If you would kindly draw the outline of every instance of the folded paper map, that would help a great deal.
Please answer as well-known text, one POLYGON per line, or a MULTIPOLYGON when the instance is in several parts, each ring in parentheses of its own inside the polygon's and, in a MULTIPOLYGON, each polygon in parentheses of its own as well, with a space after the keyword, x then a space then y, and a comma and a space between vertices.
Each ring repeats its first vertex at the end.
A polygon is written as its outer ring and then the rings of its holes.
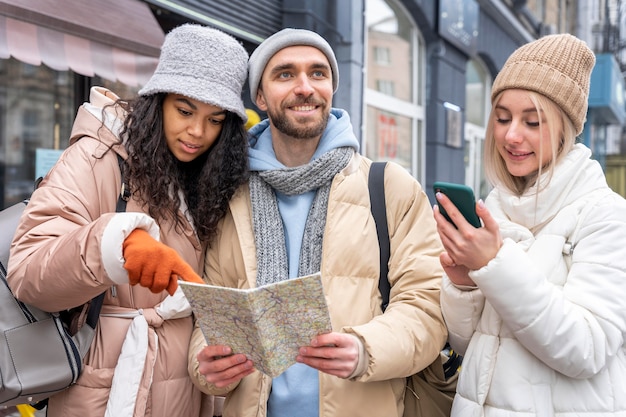
POLYGON ((209 345, 229 345, 235 353, 243 353, 252 360, 256 368, 271 377, 278 376, 294 363, 300 346, 308 346, 315 335, 331 332, 331 323, 321 281, 320 273, 292 279, 251 289, 238 289, 179 281, 180 286, 191 306, 209 345))

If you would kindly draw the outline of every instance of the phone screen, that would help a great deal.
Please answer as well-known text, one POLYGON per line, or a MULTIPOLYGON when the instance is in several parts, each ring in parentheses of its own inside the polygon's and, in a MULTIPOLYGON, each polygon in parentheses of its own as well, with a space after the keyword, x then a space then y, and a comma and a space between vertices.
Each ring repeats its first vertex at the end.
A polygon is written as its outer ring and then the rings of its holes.
MULTIPOLYGON (((481 227, 482 225, 480 219, 476 213, 475 208, 476 200, 472 189, 464 184, 450 183, 438 181, 434 183, 433 188, 434 193, 440 192, 446 195, 457 208, 469 223, 476 227, 481 227)), ((448 221, 454 224, 443 207, 444 206, 438 205, 441 213, 448 221)))

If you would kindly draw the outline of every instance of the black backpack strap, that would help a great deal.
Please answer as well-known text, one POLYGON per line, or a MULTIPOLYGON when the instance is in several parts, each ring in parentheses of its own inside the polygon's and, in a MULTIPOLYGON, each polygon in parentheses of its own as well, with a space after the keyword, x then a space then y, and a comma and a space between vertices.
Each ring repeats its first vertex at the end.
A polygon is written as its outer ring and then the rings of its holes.
POLYGON ((382 309, 384 312, 389 303, 390 285, 387 277, 388 273, 388 265, 390 254, 390 245, 387 220, 385 195, 384 186, 384 171, 386 166, 386 162, 373 162, 370 167, 368 183, 370 198, 371 211, 375 222, 378 236, 380 251, 380 265, 379 288, 382 298, 382 309))
POLYGON ((85 324, 90 326, 91 328, 95 329, 98 321, 104 298, 106 291, 105 291, 92 299, 89 303, 89 306, 85 320, 85 324))
MULTIPOLYGON (((130 197, 130 190, 124 178, 124 160, 118 153, 117 155, 118 163, 122 179, 120 191, 116 205, 116 212, 125 212, 127 203, 130 197)), ((96 327, 98 321, 104 298, 106 291, 91 299, 85 323, 92 328, 96 327)))
POLYGON ((129 200, 131 195, 130 190, 125 178, 124 159, 117 153, 118 164, 120 169, 120 174, 122 179, 121 184, 120 194, 116 206, 116 212, 126 212, 126 205, 129 200))
MULTIPOLYGON (((390 285, 387 277, 388 273, 388 263, 390 255, 390 245, 387 220, 386 215, 386 207, 384 187, 384 170, 387 163, 381 162, 375 162, 371 164, 369 175, 368 184, 370 196, 371 211, 375 221, 379 240, 380 252, 380 267, 379 288, 382 298, 382 310, 384 312, 389 303, 390 285)), ((447 380, 455 375, 459 370, 462 363, 463 357, 451 348, 447 341, 443 351, 448 358, 443 367, 445 379, 447 380)), ((407 379, 411 379, 410 375, 407 379)))

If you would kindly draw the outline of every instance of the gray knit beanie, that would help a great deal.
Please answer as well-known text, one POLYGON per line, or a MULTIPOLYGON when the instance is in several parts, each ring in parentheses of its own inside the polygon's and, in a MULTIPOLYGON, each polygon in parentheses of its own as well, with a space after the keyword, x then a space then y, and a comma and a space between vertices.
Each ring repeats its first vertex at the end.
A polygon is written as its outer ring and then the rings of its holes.
POLYGON ((256 98, 259 85, 265 68, 270 59, 278 52, 286 47, 295 46, 311 46, 317 48, 326 55, 332 70, 332 78, 333 92, 337 91, 339 76, 338 67, 334 51, 326 40, 318 34, 312 31, 301 29, 286 28, 272 35, 266 39, 255 49, 250 58, 249 63, 249 79, 250 95, 253 103, 256 103, 256 98))
POLYGON ((148 95, 161 92, 180 94, 199 101, 213 105, 238 114, 246 123, 247 117, 242 99, 242 89, 246 79, 248 54, 244 47, 233 37, 218 30, 195 24, 184 24, 170 31, 165 38, 156 70, 144 87, 139 91, 139 95, 148 95))
POLYGON ((573 123, 578 135, 582 132, 587 112, 591 72, 595 64, 595 55, 583 41, 569 34, 557 34, 545 36, 520 47, 509 57, 493 83, 491 98, 492 102, 498 94, 506 89, 525 89, 539 93, 550 99, 563 109, 573 123))

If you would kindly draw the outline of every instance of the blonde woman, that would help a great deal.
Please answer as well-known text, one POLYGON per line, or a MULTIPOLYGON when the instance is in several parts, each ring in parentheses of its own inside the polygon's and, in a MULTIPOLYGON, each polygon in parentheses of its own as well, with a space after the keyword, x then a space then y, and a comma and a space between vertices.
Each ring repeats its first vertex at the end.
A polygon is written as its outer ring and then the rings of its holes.
POLYGON ((451 416, 626 416, 626 201, 608 188, 601 166, 591 158, 591 150, 576 141, 576 136, 582 132, 587 110, 590 75, 595 62, 594 54, 582 41, 568 34, 546 36, 521 47, 511 55, 493 83, 492 106, 485 146, 485 168, 494 188, 484 203, 479 201, 476 208, 484 227, 475 228, 467 223, 445 195, 437 194, 437 203, 447 210, 458 229, 447 222, 436 206, 434 214, 445 250, 439 259, 445 271, 440 302, 453 347, 465 356, 451 416))

